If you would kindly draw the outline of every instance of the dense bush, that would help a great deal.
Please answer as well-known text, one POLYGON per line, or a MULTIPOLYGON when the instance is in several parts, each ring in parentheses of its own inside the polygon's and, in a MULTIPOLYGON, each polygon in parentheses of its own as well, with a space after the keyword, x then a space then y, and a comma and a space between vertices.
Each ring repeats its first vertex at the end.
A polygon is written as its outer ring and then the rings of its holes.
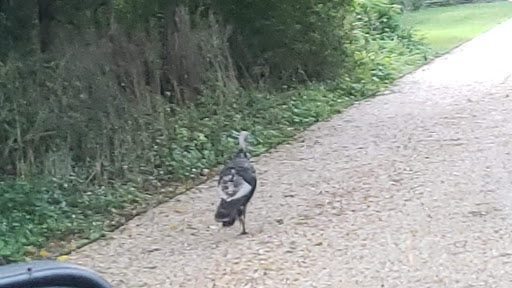
MULTIPOLYGON (((370 96, 407 71, 423 62, 429 53, 420 41, 397 23, 399 8, 382 1, 219 1, 195 1, 181 2, 125 0, 121 1, 97 1, 91 13, 78 13, 89 6, 69 6, 75 1, 54 1, 56 11, 78 9, 64 18, 59 18, 60 29, 46 27, 56 35, 47 53, 31 38, 22 38, 6 29, 0 30, 10 48, 1 47, 0 84, 0 173, 14 176, 0 181, 0 254, 4 262, 18 261, 25 257, 38 257, 34 250, 46 246, 50 240, 95 237, 126 211, 143 206, 163 195, 149 191, 172 182, 180 182, 198 176, 202 171, 226 160, 236 147, 233 131, 248 130, 253 134, 252 154, 256 155, 276 146, 315 122, 326 120, 358 99, 370 96), (202 86, 199 93, 193 89, 195 75, 202 86), (15 53, 15 45, 26 47, 21 54, 15 53), (183 25, 177 30, 176 21, 183 25)), ((36 7, 25 7, 28 18, 16 18, 28 32, 33 29, 36 7)), ((0 13, 0 20, 15 26, 13 14, 0 13)), ((0 12, 5 11, 5 2, 0 0, 0 12)))
POLYGON ((405 71, 417 66, 426 61, 430 53, 430 49, 415 35, 410 30, 400 26, 399 20, 400 8, 396 5, 389 4, 386 0, 361 0, 356 3, 356 9, 353 33, 353 41, 350 46, 350 51, 354 58, 356 70, 356 81, 364 83, 368 85, 386 85, 401 75, 405 71))
POLYGON ((283 82, 288 83, 295 80, 318 80, 335 79, 348 56, 344 46, 349 37, 350 29, 346 20, 350 15, 352 0, 309 0, 275 1, 230 0, 222 2, 221 10, 227 22, 234 24, 234 34, 231 42, 235 57, 245 65, 265 65, 268 69, 272 80, 279 79, 283 82))

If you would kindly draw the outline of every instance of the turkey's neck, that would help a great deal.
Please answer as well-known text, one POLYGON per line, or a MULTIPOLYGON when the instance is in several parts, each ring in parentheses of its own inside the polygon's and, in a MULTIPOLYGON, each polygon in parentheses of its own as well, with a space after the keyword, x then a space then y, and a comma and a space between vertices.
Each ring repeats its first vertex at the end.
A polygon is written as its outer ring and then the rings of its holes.
POLYGON ((243 148, 239 148, 238 152, 236 153, 235 158, 248 158, 246 151, 243 148))

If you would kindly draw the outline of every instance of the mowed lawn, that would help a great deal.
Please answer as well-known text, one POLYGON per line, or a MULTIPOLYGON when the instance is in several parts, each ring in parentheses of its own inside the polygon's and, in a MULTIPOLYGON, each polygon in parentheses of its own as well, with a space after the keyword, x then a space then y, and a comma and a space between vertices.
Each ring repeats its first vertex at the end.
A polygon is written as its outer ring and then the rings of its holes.
POLYGON ((452 49, 458 45, 469 40, 482 33, 487 31, 498 24, 512 18, 512 1, 503 2, 468 4, 447 7, 433 8, 429 8, 403 14, 401 18, 402 24, 412 27, 430 43, 434 51, 442 53, 452 49))

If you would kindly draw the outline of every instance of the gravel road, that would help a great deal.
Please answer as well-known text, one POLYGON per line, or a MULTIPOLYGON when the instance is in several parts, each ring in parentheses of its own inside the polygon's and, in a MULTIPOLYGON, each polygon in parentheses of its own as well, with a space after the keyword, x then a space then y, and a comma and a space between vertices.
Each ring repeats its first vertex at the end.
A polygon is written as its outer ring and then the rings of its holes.
POLYGON ((398 81, 380 96, 357 104, 326 122, 313 126, 291 143, 253 160, 259 179, 259 186, 247 211, 247 229, 251 235, 239 236, 239 225, 221 230, 213 218, 217 202, 214 179, 133 220, 110 236, 70 254, 69 260, 96 270, 117 287, 443 287, 512 287, 512 21, 508 21, 398 81))

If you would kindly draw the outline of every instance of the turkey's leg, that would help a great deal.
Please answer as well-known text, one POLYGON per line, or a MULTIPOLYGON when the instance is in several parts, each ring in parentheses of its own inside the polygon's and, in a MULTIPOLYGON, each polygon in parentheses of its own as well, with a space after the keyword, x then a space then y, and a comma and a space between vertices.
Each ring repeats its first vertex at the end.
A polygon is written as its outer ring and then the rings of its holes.
POLYGON ((239 220, 242 226, 242 233, 241 231, 240 235, 244 235, 248 234, 245 228, 245 217, 246 211, 245 206, 243 210, 242 209, 242 214, 240 215, 239 220))

